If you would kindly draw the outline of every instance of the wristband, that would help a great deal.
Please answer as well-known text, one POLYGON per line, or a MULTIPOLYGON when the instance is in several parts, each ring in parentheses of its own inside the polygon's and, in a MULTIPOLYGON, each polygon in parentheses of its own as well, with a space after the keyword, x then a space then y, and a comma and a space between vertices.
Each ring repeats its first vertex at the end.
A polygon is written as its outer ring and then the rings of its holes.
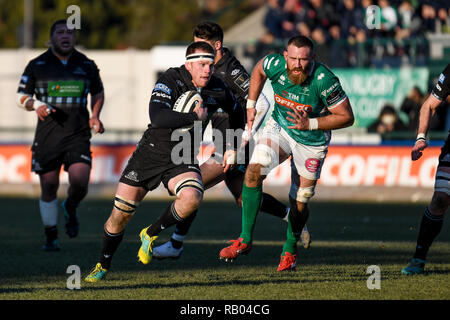
POLYGON ((256 105, 256 101, 255 100, 247 99, 246 109, 250 109, 255 108, 256 105))
POLYGON ((423 133, 419 133, 417 136, 416 141, 421 140, 425 140, 426 142, 426 135, 423 133))
POLYGON ((310 118, 309 121, 309 128, 310 132, 312 130, 317 130, 318 128, 318 122, 317 118, 310 118))

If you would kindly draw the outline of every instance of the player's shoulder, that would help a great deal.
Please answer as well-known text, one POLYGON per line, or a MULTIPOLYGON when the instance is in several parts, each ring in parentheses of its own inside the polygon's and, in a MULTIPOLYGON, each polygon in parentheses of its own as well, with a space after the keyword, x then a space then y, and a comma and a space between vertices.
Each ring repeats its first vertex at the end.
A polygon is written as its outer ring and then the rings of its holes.
POLYGON ((267 70, 281 68, 285 68, 286 64, 286 63, 285 59, 283 55, 279 53, 273 53, 266 55, 263 59, 262 66, 264 70, 267 70))
POLYGON ((95 68, 96 68, 96 65, 94 60, 89 58, 87 55, 75 49, 74 50, 72 54, 74 59, 75 59, 81 63, 90 67, 95 68))
POLYGON ((46 65, 48 62, 51 54, 50 49, 49 49, 44 52, 40 54, 34 58, 30 60, 28 64, 29 66, 33 66, 46 65))
POLYGON ((448 64, 444 70, 441 73, 438 78, 438 83, 439 81, 442 85, 446 79, 448 83, 449 79, 450 81, 450 64, 448 64))
POLYGON ((330 78, 335 78, 336 76, 330 68, 326 65, 325 64, 318 61, 314 61, 313 74, 317 80, 321 81, 319 80, 330 78))
POLYGON ((224 49, 224 55, 220 60, 215 66, 215 70, 216 68, 218 72, 223 72, 232 77, 233 77, 243 72, 247 72, 239 60, 233 55, 229 49, 225 48, 224 49))

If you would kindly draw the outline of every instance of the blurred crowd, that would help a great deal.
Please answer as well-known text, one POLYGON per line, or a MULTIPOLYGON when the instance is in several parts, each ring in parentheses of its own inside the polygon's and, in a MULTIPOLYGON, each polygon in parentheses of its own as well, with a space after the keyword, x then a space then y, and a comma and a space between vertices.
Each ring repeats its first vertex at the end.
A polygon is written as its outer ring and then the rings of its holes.
POLYGON ((267 51, 270 47, 299 33, 310 37, 315 41, 319 59, 334 68, 344 67, 397 67, 409 64, 414 58, 414 65, 424 64, 428 48, 424 36, 428 33, 450 33, 450 6, 448 0, 318 0, 268 0, 268 10, 264 19, 264 25, 267 31, 265 35, 260 39, 256 53, 267 51))

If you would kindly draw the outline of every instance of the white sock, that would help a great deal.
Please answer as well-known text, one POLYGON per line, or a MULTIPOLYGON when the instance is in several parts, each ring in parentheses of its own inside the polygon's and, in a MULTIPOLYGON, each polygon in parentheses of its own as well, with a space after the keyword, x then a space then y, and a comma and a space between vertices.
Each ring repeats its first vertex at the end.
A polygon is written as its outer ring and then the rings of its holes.
POLYGON ((57 225, 58 215, 58 200, 56 197, 54 200, 49 202, 45 202, 40 199, 39 202, 40 212, 43 225, 47 227, 55 226, 57 225))

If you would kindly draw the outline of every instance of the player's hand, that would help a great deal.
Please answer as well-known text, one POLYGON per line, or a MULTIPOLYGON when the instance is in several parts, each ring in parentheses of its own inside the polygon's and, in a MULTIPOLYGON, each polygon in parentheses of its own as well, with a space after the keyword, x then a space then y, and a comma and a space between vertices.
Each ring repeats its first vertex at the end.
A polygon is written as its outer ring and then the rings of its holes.
POLYGON ((225 173, 226 172, 235 165, 236 165, 237 157, 237 151, 235 150, 230 149, 226 151, 223 157, 223 161, 222 165, 224 168, 223 172, 225 173))
POLYGON ((428 146, 426 140, 420 139, 416 141, 415 144, 412 149, 411 153, 411 157, 413 161, 415 161, 419 159, 422 155, 423 153, 422 151, 428 146))
POLYGON ((208 114, 207 108, 204 108, 203 106, 203 102, 201 99, 198 104, 194 110, 194 111, 197 115, 198 116, 198 120, 203 121, 207 120, 208 114))
POLYGON ((94 134, 99 133, 103 134, 105 130, 102 123, 99 118, 95 117, 91 117, 89 120, 89 125, 91 129, 91 133, 94 134))
MULTIPOLYGON (((247 114, 247 130, 250 134, 251 132, 254 121, 256 117, 257 112, 256 108, 249 108, 246 110, 247 114)), ((249 138, 251 137, 250 135, 249 138)))
POLYGON ((309 130, 309 118, 305 111, 299 111, 294 108, 292 112, 288 111, 287 114, 291 117, 286 117, 286 119, 294 124, 294 125, 286 127, 290 129, 305 130, 309 130))
POLYGON ((44 121, 46 117, 47 117, 52 113, 56 112, 56 110, 50 106, 48 105, 41 105, 35 110, 37 114, 39 119, 42 121, 44 121))

